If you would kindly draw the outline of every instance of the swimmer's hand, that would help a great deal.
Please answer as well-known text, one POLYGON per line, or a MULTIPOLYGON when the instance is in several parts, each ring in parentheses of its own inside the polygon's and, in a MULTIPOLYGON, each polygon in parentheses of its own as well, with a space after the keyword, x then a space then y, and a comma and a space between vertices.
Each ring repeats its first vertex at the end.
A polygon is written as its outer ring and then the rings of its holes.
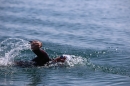
POLYGON ((32 51, 33 50, 37 50, 41 48, 42 46, 42 42, 35 40, 31 41, 29 41, 31 46, 32 51))

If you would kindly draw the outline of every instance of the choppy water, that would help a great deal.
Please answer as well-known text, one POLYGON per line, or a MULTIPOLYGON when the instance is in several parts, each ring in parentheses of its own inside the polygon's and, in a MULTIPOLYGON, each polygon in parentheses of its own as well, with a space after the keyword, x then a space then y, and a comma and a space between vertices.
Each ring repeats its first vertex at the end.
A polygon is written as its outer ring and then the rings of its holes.
POLYGON ((0 77, 0 86, 55 86, 53 85, 60 86, 114 86, 130 86, 130 23, 130 0, 33 0, 0 0, 0 77), (44 48, 51 58, 54 58, 58 56, 63 54, 67 54, 75 58, 71 62, 65 66, 40 67, 26 68, 28 67, 19 67, 14 65, 14 61, 18 61, 22 60, 26 61, 30 60, 36 56, 31 52, 29 45, 27 41, 35 39, 42 41, 44 45, 43 50, 44 48))

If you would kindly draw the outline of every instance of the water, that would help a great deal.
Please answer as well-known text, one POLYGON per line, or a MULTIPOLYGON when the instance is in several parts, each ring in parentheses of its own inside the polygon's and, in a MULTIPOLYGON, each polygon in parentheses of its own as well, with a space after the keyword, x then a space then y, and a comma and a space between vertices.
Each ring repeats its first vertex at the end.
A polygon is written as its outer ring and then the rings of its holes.
POLYGON ((1 0, 0 3, 0 77, 0 86, 55 86, 53 85, 60 86, 114 86, 129 86, 130 82, 130 46, 130 23, 130 1, 128 0, 66 0, 33 0, 1 0), (28 43, 29 40, 33 40, 35 39, 40 40, 44 44, 43 49, 48 53, 51 58, 54 58, 58 56, 63 54, 67 54, 75 58, 69 63, 62 66, 40 67, 30 67, 32 68, 24 67, 19 67, 14 65, 14 61, 21 61, 19 60, 29 61, 36 56, 31 52, 30 47, 28 43))

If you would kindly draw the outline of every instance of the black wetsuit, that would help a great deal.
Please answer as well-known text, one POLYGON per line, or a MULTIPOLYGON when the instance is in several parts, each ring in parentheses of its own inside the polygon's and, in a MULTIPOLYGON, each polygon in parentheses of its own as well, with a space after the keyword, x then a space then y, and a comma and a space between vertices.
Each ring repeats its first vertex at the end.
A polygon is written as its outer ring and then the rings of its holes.
POLYGON ((34 63, 33 65, 36 66, 43 66, 48 62, 51 60, 46 52, 40 49, 38 50, 31 50, 38 56, 32 60, 34 63))

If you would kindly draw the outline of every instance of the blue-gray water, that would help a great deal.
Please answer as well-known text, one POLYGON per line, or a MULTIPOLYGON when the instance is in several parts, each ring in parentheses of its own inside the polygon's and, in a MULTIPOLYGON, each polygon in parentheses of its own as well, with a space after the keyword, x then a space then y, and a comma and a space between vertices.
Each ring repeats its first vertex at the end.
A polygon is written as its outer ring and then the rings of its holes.
POLYGON ((130 84, 130 0, 0 0, 0 86, 129 86, 130 84), (43 47, 52 59, 56 57, 63 54, 67 54, 75 56, 75 59, 71 65, 62 66, 42 67, 26 68, 28 67, 18 67, 12 64, 14 61, 25 60, 31 60, 35 55, 31 51, 29 46, 28 41, 35 39, 42 41, 44 45, 43 47))

